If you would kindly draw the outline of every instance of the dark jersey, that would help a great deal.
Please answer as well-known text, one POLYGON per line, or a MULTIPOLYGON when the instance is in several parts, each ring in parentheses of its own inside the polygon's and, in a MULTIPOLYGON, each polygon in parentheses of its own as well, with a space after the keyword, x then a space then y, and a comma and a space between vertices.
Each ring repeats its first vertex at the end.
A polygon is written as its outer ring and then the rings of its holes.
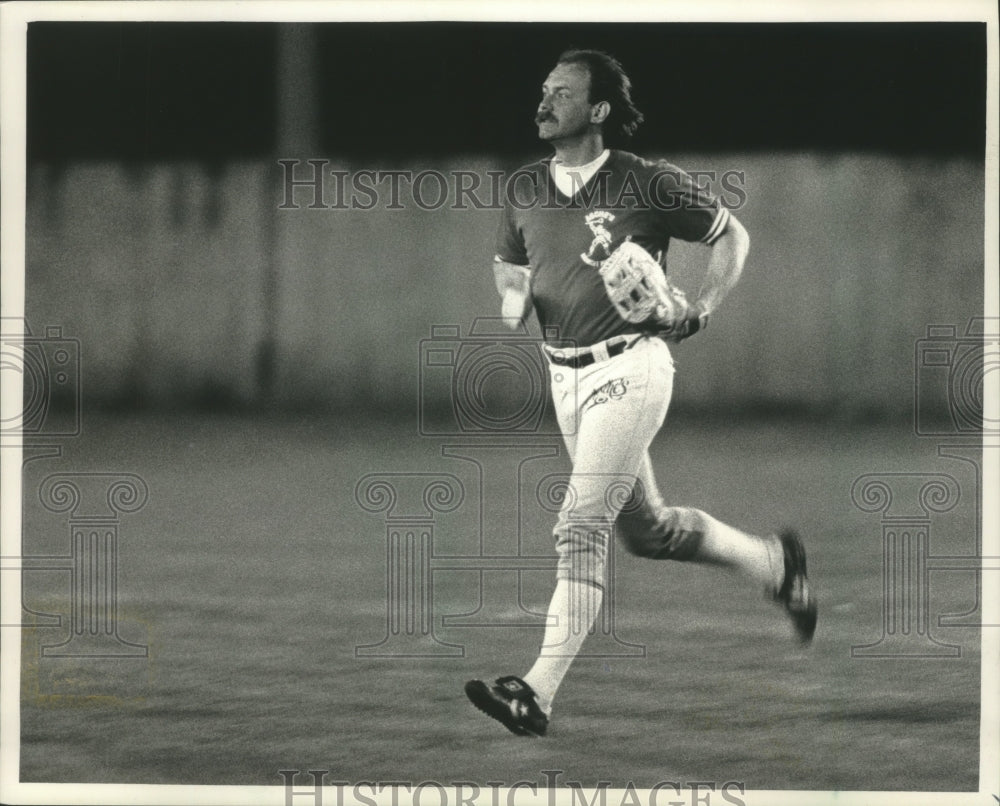
POLYGON ((497 238, 497 259, 531 268, 531 289, 534 307, 547 342, 560 346, 586 346, 620 334, 643 332, 643 325, 628 323, 620 317, 607 296, 598 267, 627 238, 659 257, 663 265, 671 238, 711 244, 725 229, 730 215, 711 194, 697 187, 692 178, 678 167, 664 161, 652 162, 625 151, 612 150, 600 170, 570 200, 555 187, 550 170, 551 158, 525 166, 510 178, 497 238))

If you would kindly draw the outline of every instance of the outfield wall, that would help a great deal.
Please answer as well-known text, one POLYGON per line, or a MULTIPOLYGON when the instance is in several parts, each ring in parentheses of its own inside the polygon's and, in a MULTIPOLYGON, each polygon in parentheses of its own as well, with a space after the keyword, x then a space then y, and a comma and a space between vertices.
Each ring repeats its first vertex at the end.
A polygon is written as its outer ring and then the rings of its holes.
MULTIPOLYGON (((210 168, 195 163, 133 167, 117 164, 36 165, 29 173, 27 216, 27 318, 37 336, 49 325, 81 341, 83 390, 89 402, 181 405, 210 399, 250 405, 266 396, 279 405, 409 407, 416 402, 421 340, 430 339, 432 326, 455 324, 465 331, 476 316, 498 314, 489 268, 497 212, 471 209, 336 210, 307 208, 312 191, 296 191, 300 209, 282 209, 282 168, 264 160, 210 168)), ((751 234, 752 248, 743 280, 714 318, 709 332, 677 348, 679 402, 692 407, 805 406, 851 414, 871 411, 902 415, 912 410, 915 345, 931 324, 964 325, 982 311, 983 180, 981 167, 964 161, 900 160, 877 156, 801 156, 673 155, 672 160, 689 169, 745 172, 746 201, 736 212, 751 234)), ((679 244, 673 250, 673 276, 694 291, 704 248, 679 244)), ((511 167, 470 160, 396 168, 476 171, 480 174, 511 167)))

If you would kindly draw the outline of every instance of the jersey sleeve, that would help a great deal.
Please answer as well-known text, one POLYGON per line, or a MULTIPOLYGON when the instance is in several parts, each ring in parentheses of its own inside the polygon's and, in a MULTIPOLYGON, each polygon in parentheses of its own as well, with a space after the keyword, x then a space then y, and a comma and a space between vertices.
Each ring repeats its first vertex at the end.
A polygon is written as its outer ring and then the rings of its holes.
POLYGON ((699 186, 688 173, 675 166, 667 164, 660 167, 654 176, 650 189, 653 204, 661 211, 669 235, 685 241, 702 243, 710 245, 725 231, 731 214, 710 191, 699 186))
POLYGON ((503 207, 497 230, 495 242, 495 259, 521 266, 528 265, 529 261, 522 232, 516 218, 515 213, 509 200, 507 200, 503 207))

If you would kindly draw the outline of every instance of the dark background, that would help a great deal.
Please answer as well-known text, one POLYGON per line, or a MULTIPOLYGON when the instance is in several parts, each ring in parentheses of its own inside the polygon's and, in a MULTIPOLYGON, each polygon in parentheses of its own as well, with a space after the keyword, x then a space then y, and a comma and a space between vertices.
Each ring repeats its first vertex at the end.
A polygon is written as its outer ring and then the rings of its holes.
MULTIPOLYGON (((635 100, 647 118, 631 148, 647 158, 665 158, 688 170, 732 171, 745 178, 746 196, 738 214, 755 241, 740 287, 710 339, 688 341, 677 353, 700 370, 685 374, 677 403, 710 410, 730 406, 911 416, 915 346, 931 324, 946 323, 962 334, 982 308, 986 28, 979 23, 803 24, 303 23, 46 22, 29 24, 27 108, 28 146, 26 316, 39 327, 53 322, 82 340, 88 405, 383 407, 412 414, 418 398, 419 346, 437 324, 468 323, 497 312, 490 266, 496 211, 395 209, 353 210, 287 209, 280 160, 321 158, 348 173, 387 168, 472 172, 479 178, 536 159, 545 152, 532 121, 542 82, 564 47, 598 47, 620 56, 633 80, 635 100), (762 311, 783 327, 760 326, 762 311)), ((703 270, 700 251, 674 244, 669 271, 681 286, 694 293, 703 270)), ((946 388, 938 383, 937 408, 944 414, 946 388)))
MULTIPOLYGON (((435 23, 317 24, 320 147, 326 153, 350 157, 522 153, 538 148, 531 118, 541 82, 562 49, 573 46, 602 48, 619 57, 634 82, 636 103, 648 118, 635 143, 635 149, 884 151, 898 154, 982 157, 985 135, 986 25, 975 23, 810 24, 581 24, 435 23)), ((30 24, 28 38, 29 160, 227 158, 271 153, 276 143, 276 62, 278 25, 242 23, 40 23, 30 24)))

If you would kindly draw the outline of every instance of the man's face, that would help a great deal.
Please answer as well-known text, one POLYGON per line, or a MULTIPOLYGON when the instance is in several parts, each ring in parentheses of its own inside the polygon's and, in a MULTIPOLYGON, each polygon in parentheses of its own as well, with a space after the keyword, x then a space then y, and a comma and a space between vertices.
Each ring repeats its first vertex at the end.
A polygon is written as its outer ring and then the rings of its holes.
POLYGON ((550 73, 542 87, 542 98, 536 113, 535 121, 538 126, 540 139, 550 141, 560 140, 582 134, 588 129, 591 123, 592 106, 589 101, 590 77, 588 69, 580 64, 558 64, 550 73))

